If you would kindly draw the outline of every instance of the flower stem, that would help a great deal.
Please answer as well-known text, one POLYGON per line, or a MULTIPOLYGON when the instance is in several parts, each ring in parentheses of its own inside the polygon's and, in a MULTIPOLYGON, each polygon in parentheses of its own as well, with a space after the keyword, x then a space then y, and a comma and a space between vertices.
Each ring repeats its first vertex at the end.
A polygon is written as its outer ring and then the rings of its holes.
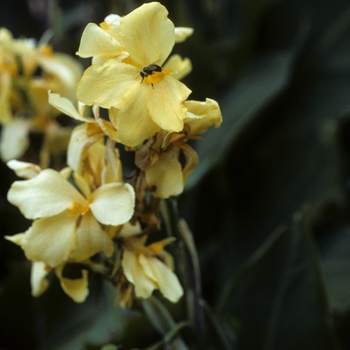
POLYGON ((204 321, 202 308, 200 304, 201 298, 201 279, 198 258, 194 243, 193 237, 191 232, 188 228, 185 220, 179 217, 176 198, 169 198, 162 203, 161 210, 169 237, 170 236, 176 237, 176 262, 178 267, 180 278, 184 288, 186 301, 186 314, 196 333, 199 338, 203 335, 204 321))

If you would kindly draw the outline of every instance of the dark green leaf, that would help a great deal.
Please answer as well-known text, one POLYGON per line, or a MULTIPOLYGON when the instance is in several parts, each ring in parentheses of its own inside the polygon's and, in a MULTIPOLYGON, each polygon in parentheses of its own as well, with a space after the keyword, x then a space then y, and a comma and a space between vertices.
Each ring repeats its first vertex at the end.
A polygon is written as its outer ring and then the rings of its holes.
POLYGON ((161 334, 165 335, 175 324, 175 322, 172 317, 170 313, 161 302, 160 300, 155 297, 151 296, 150 298, 142 300, 142 304, 145 311, 147 315, 151 321, 153 325, 161 334))
POLYGON ((264 243, 228 281, 219 300, 220 309, 228 311, 239 319, 241 323, 241 332, 238 343, 240 349, 277 349, 317 349, 321 350, 340 349, 333 325, 330 321, 330 312, 319 259, 312 239, 299 215, 295 215, 292 221, 276 229, 264 243))

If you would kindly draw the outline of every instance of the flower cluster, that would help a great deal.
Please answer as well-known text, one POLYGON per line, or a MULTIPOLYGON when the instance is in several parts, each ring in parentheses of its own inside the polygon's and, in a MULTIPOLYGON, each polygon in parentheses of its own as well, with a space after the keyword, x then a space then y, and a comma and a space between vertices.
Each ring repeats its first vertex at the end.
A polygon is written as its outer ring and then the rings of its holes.
MULTIPOLYGON (((183 41, 193 33, 191 28, 176 28, 167 16, 167 9, 156 1, 143 5, 124 17, 110 15, 99 25, 89 23, 83 33, 77 55, 92 59, 92 65, 84 71, 76 90, 76 99, 64 91, 48 84, 44 86, 49 93, 48 101, 52 108, 81 122, 71 133, 67 154, 67 167, 59 171, 16 160, 8 161, 8 166, 27 180, 14 182, 8 194, 8 200, 18 208, 26 218, 34 220, 32 226, 25 232, 7 238, 22 247, 27 258, 32 261, 32 295, 40 295, 48 286, 47 275, 52 269, 60 280, 63 289, 74 301, 83 302, 88 294, 88 271, 102 272, 116 287, 118 304, 129 307, 135 298, 148 298, 156 288, 171 302, 177 302, 183 294, 183 289, 174 271, 173 257, 164 248, 176 239, 169 237, 159 240, 154 238, 163 226, 160 210, 160 201, 178 195, 183 191, 187 179, 198 164, 198 156, 188 141, 197 138, 211 126, 218 127, 222 121, 220 109, 216 101, 208 98, 204 102, 187 100, 191 90, 179 80, 191 71, 191 60, 170 54, 175 44, 183 41), (123 180, 122 164, 116 144, 135 155, 134 173, 127 181, 123 180), (83 266, 80 279, 69 278, 68 267, 73 264, 83 266), (91 106, 92 116, 87 113, 91 106)), ((7 108, 8 98, 0 98, 0 109, 7 108)), ((11 81, 15 80, 14 68, 8 68, 8 76, 11 81)), ((36 58, 44 73, 46 68, 42 62, 50 58, 36 58)), ((17 84, 11 83, 11 90, 17 84)))
POLYGON ((82 68, 76 60, 65 54, 54 53, 49 45, 44 43, 37 44, 34 40, 26 39, 14 39, 8 29, 0 28, 0 123, 2 127, 0 146, 0 152, 2 160, 7 161, 13 159, 23 158, 30 145, 30 133, 38 133, 43 137, 40 155, 40 162, 43 167, 48 167, 51 156, 57 156, 66 149, 70 133, 70 129, 62 127, 55 119, 60 113, 48 103, 47 91, 52 90, 70 99, 75 100, 76 85, 81 76, 82 68))

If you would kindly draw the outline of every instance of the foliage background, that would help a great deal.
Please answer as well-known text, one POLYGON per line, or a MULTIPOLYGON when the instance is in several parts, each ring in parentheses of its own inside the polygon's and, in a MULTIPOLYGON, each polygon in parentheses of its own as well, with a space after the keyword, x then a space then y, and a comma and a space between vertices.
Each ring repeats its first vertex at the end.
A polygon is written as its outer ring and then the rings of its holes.
MULTIPOLYGON (((350 141, 350 8, 347 0, 167 0, 163 0, 176 26, 192 26, 195 30, 194 36, 176 48, 179 53, 191 59, 194 69, 184 82, 193 90, 191 98, 202 100, 209 97, 219 100, 224 120, 220 129, 210 131, 195 145, 200 157, 200 166, 190 178, 187 191, 179 200, 181 214, 186 218, 193 232, 200 259, 205 316, 205 331, 196 339, 191 332, 182 332, 183 339, 194 349, 350 349, 350 209, 349 205, 350 141)), ((0 349, 99 349, 106 343, 123 344, 125 349, 146 348, 161 338, 161 331, 152 325, 140 305, 129 311, 112 308, 113 292, 107 283, 95 276, 90 281, 92 292, 85 304, 75 304, 64 295, 54 278, 47 293, 35 300, 30 296, 29 268, 19 248, 3 239, 0 243, 0 349)), ((75 55, 83 29, 88 22, 100 23, 108 13, 125 14, 140 5, 140 1, 116 0, 15 0, 0 3, 0 25, 9 28, 16 37, 22 36, 39 38, 49 27, 54 30, 53 45, 55 50, 75 55)), ((13 234, 25 230, 28 225, 16 210, 6 202, 6 193, 15 176, 1 163, 1 234, 13 234)), ((186 317, 167 304, 177 321, 186 317)))

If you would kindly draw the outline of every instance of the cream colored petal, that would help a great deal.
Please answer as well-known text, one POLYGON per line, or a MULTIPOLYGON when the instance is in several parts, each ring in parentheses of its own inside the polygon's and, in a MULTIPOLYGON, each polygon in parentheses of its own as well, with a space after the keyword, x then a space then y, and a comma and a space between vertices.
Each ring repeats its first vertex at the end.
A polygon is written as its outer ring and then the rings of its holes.
POLYGON ((166 298, 172 302, 175 303, 180 299, 183 294, 183 290, 181 285, 176 275, 162 262, 158 259, 154 257, 149 258, 140 253, 139 258, 139 262, 142 266, 145 274, 151 279, 156 282, 159 287, 159 289, 164 296, 166 298))
POLYGON ((180 43, 184 42, 187 38, 193 34, 193 28, 187 27, 175 27, 175 39, 176 43, 180 43))
POLYGON ((119 32, 120 22, 122 18, 121 16, 114 14, 109 14, 100 25, 103 30, 104 30, 114 38, 118 40, 119 40, 119 32))
POLYGON ((32 263, 31 274, 31 279, 30 277, 32 295, 35 297, 39 296, 43 293, 45 292, 49 285, 49 281, 46 278, 46 277, 50 271, 46 268, 46 264, 42 262, 34 262, 32 263))
POLYGON ((180 55, 175 54, 170 57, 166 62, 162 68, 166 70, 171 70, 172 72, 171 76, 176 79, 180 80, 189 74, 192 70, 192 65, 190 59, 186 58, 183 59, 180 55))
POLYGON ((119 156, 119 151, 115 147, 115 143, 110 140, 107 140, 105 150, 104 159, 105 157, 105 162, 102 174, 102 184, 117 182, 123 182, 122 165, 119 156))
POLYGON ((123 102, 125 101, 120 110, 112 108, 109 111, 109 116, 112 123, 118 131, 118 136, 121 143, 130 147, 134 147, 140 144, 145 140, 153 136, 160 128, 150 117, 146 107, 146 95, 148 86, 139 87, 140 83, 136 83, 135 88, 128 91, 127 96, 123 102))
POLYGON ((11 161, 7 162, 7 166, 15 172, 18 177, 22 177, 23 178, 28 179, 32 178, 36 176, 41 172, 41 168, 38 165, 31 163, 24 162, 16 160, 9 160, 11 161))
POLYGON ((128 251, 124 251, 122 262, 123 272, 128 281, 135 285, 135 292, 136 296, 145 299, 150 297, 153 291, 153 290, 157 288, 157 284, 145 274, 143 267, 139 262, 136 254, 132 252, 128 251))
POLYGON ((20 233, 10 236, 4 236, 4 238, 11 242, 16 244, 20 246, 21 246, 22 243, 25 236, 25 233, 20 233))
POLYGON ((84 117, 84 116, 80 114, 80 113, 74 105, 70 100, 64 97, 61 97, 59 94, 50 92, 49 90, 49 97, 48 102, 54 107, 64 114, 73 118, 80 121, 89 122, 94 122, 93 118, 84 117))
POLYGON ((74 182, 76 186, 85 197, 87 198, 90 196, 91 192, 91 186, 89 182, 86 178, 82 176, 79 173, 75 172, 74 171, 73 176, 74 182))
POLYGON ((144 4, 121 19, 120 24, 120 37, 125 48, 130 54, 132 58, 142 66, 146 66, 155 63, 162 65, 170 53, 175 43, 175 33, 174 24, 167 18, 168 12, 166 8, 157 2, 153 2, 144 4))
POLYGON ((185 113, 187 109, 183 106, 183 102, 191 92, 186 86, 171 76, 166 76, 163 81, 157 84, 154 84, 154 88, 149 86, 146 98, 148 111, 153 121, 164 130, 171 132, 180 132, 183 128, 183 120, 185 117, 185 113))
POLYGON ((102 185, 102 175, 105 164, 105 146, 102 139, 100 139, 100 140, 96 142, 88 148, 87 157, 88 162, 87 169, 85 169, 86 172, 90 174, 90 176, 93 176, 94 182, 95 187, 98 187, 102 185))
POLYGON ((142 229, 140 223, 137 221, 134 225, 130 223, 128 223, 124 224, 119 234, 120 237, 127 238, 141 233, 142 231, 142 229))
POLYGON ((193 119, 191 118, 187 120, 185 118, 186 123, 190 124, 191 128, 191 134, 194 135, 203 133, 207 131, 209 127, 214 126, 217 128, 221 125, 222 119, 220 108, 217 102, 214 100, 207 98, 205 102, 195 101, 187 101, 183 103, 188 109, 189 112, 201 117, 203 118, 197 119, 193 119))
POLYGON ((27 93, 31 102, 31 106, 35 112, 38 117, 36 123, 41 130, 45 128, 45 122, 48 121, 52 117, 58 116, 61 113, 53 107, 48 103, 48 90, 63 92, 60 82, 56 79, 44 79, 40 77, 33 77, 28 83, 27 93), (39 117, 42 120, 38 121, 39 117))
POLYGON ((12 118, 12 113, 10 103, 10 92, 12 80, 11 74, 6 72, 2 72, 0 76, 0 123, 2 124, 6 124, 11 122, 12 118))
POLYGON ((118 136, 118 133, 112 123, 102 118, 101 119, 100 113, 99 111, 100 107, 96 105, 93 106, 93 111, 96 122, 104 133, 106 135, 111 139, 116 142, 120 143, 121 142, 118 136))
MULTIPOLYGON (((66 153, 71 134, 71 127, 63 127, 59 124, 53 121, 47 125, 45 129, 44 136, 43 144, 41 152, 45 151, 43 150, 46 146, 49 155, 58 157, 62 157, 62 155, 66 153)), ((48 159, 48 163, 47 168, 49 165, 50 159, 48 159)), ((41 167, 45 168, 44 166, 41 167)))
POLYGON ((6 162, 12 159, 16 159, 22 157, 24 153, 27 149, 29 145, 29 132, 32 125, 31 121, 26 119, 14 118, 12 122, 8 124, 3 126, 1 133, 0 150, 2 160, 6 162))
POLYGON ((80 222, 76 232, 77 240, 77 246, 75 250, 70 253, 69 258, 78 261, 82 261, 88 259, 97 253, 103 251, 108 258, 113 254, 114 249, 114 245, 111 239, 96 220, 89 210, 82 218, 80 222))
POLYGON ((115 226, 123 224, 129 221, 133 215, 135 202, 135 193, 133 188, 130 184, 114 183, 110 183, 102 186, 95 190, 92 194, 92 201, 89 206, 94 216, 100 223, 115 226))
POLYGON ((153 196, 161 198, 168 198, 171 196, 175 196, 183 192, 184 185, 181 165, 179 161, 179 149, 173 150, 161 153, 158 161, 146 168, 145 172, 147 184, 155 190, 152 193, 153 196))
POLYGON ((28 260, 35 261, 41 261, 52 267, 57 266, 67 260, 70 253, 76 246, 76 237, 75 232, 78 215, 69 215, 67 211, 65 211, 57 215, 50 217, 41 219, 34 221, 32 226, 26 231, 25 235, 26 235, 22 242, 22 247, 28 260))
POLYGON ((60 86, 60 90, 51 89, 55 92, 59 92, 63 96, 68 98, 75 103, 75 99, 76 87, 78 82, 82 75, 83 71, 81 64, 74 58, 68 55, 60 53, 54 53, 56 54, 46 57, 40 57, 40 64, 43 70, 48 73, 54 77, 58 80, 60 86))
POLYGON ((76 54, 81 57, 85 58, 100 55, 113 55, 117 56, 122 52, 122 48, 119 42, 105 31, 97 25, 93 23, 89 23, 86 27, 82 35, 80 45, 77 53, 76 54))
POLYGON ((136 80, 139 76, 139 72, 137 68, 129 64, 122 63, 114 60, 108 60, 103 66, 95 65, 90 66, 85 72, 78 85, 77 94, 78 100, 88 105, 96 104, 104 108, 118 107, 126 91, 136 80))
POLYGON ((198 166, 199 160, 198 156, 194 149, 186 143, 182 143, 180 147, 185 157, 185 165, 182 171, 183 175, 183 182, 185 183, 190 175, 196 168, 198 166))
POLYGON ((59 173, 51 169, 45 169, 32 179, 20 181, 16 181, 12 184, 7 197, 10 203, 18 207, 24 216, 29 219, 35 219, 55 215, 62 212, 70 206, 73 201, 84 206, 86 202, 85 198, 68 182, 63 179, 62 178, 59 173))
POLYGON ((84 269, 82 271, 82 277, 77 279, 71 279, 63 277, 62 275, 64 264, 55 269, 56 274, 60 281, 61 286, 65 293, 74 301, 78 303, 81 303, 85 301, 89 293, 88 284, 88 270, 84 269))
POLYGON ((74 128, 72 132, 68 146, 67 157, 67 163, 75 172, 82 173, 83 161, 86 159, 89 148, 96 142, 103 137, 103 134, 98 126, 91 123, 85 123, 87 124, 82 124, 74 128))

